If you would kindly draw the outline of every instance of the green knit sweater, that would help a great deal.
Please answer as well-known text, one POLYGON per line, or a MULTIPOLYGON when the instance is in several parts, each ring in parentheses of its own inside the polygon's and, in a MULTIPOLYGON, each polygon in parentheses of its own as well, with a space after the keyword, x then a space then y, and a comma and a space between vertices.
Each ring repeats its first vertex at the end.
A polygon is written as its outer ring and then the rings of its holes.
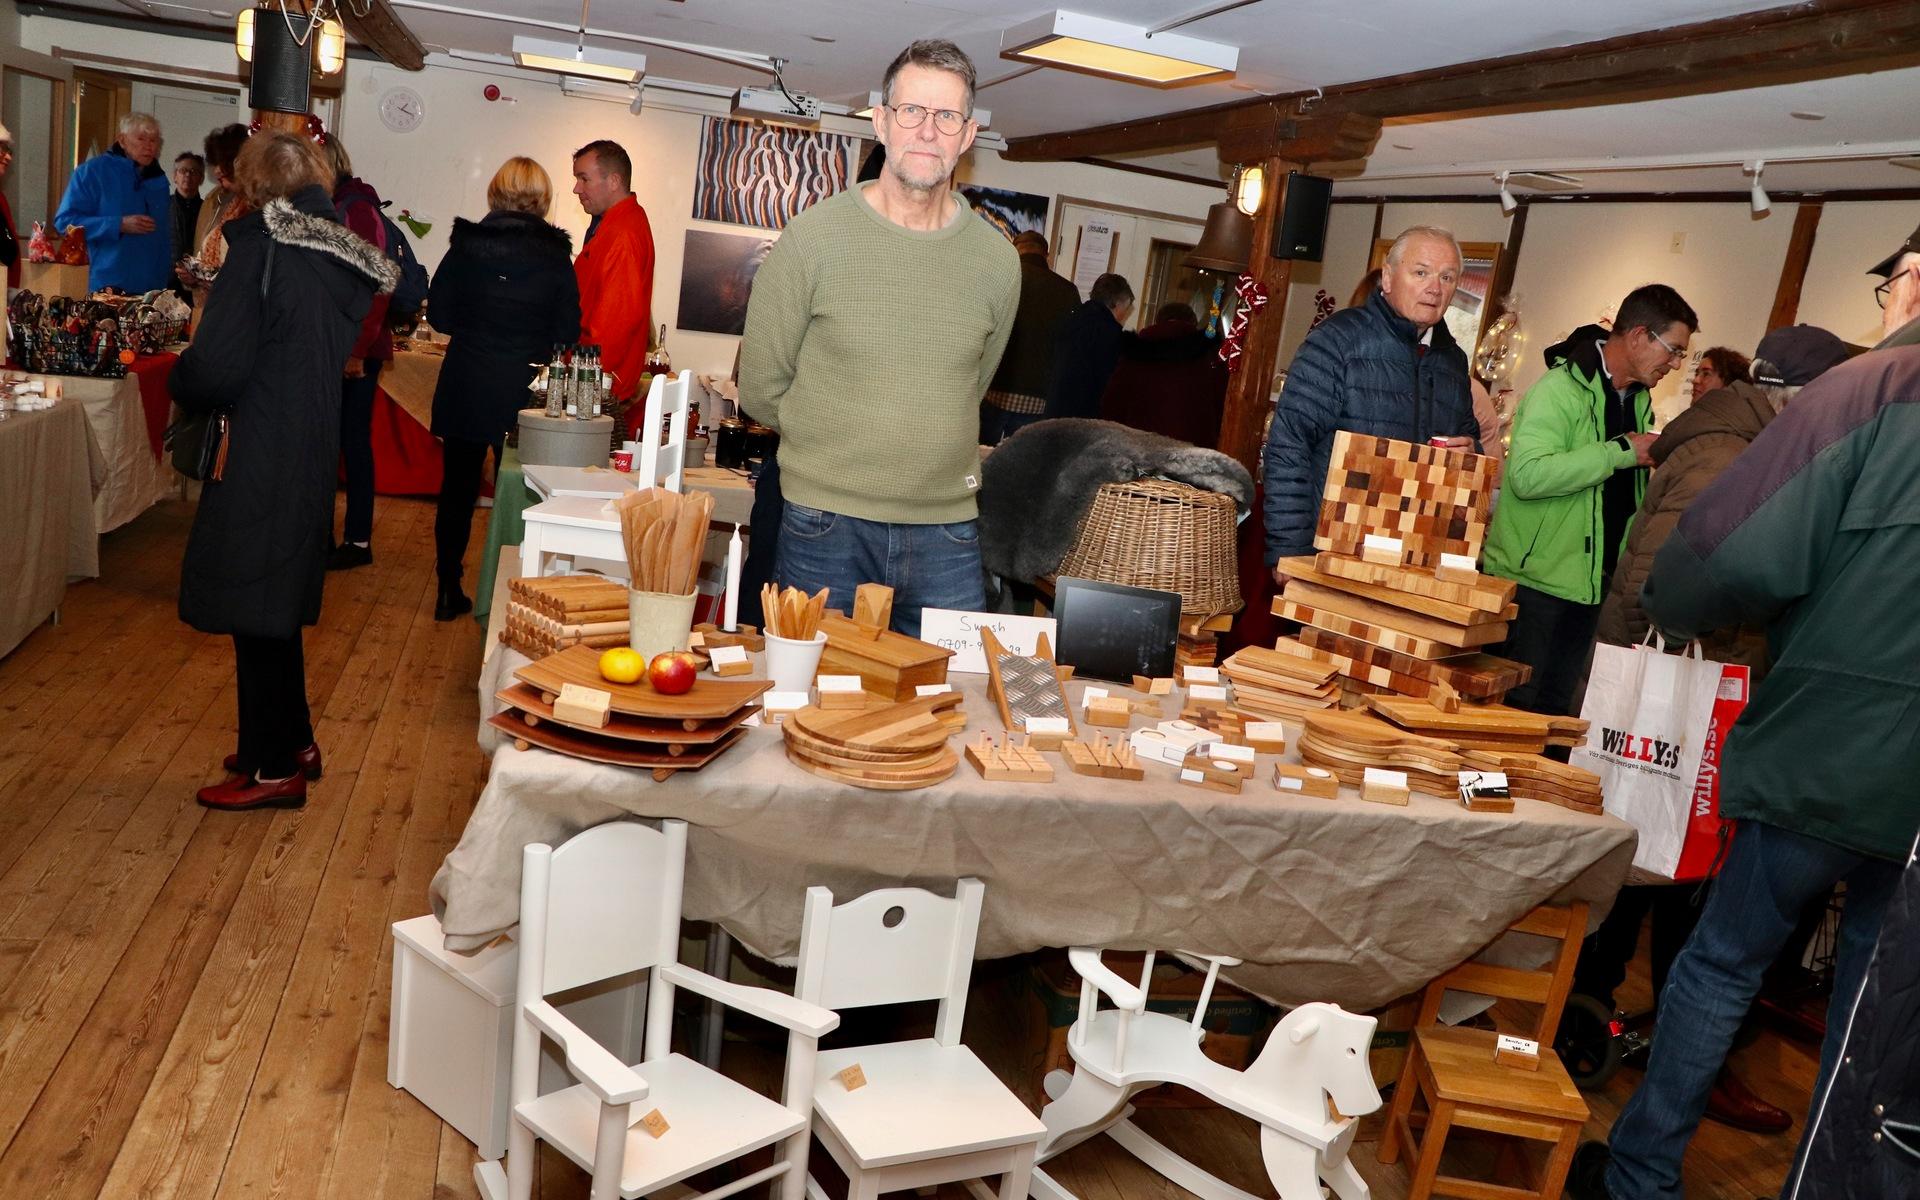
POLYGON ((858 185, 813 206, 791 221, 759 270, 750 297, 740 364, 740 393, 745 410, 780 433, 780 484, 787 501, 871 521, 906 524, 953 523, 977 516, 979 406, 1010 335, 1021 288, 1017 255, 1007 239, 974 214, 957 192, 955 217, 937 232, 909 231, 874 211, 858 185))

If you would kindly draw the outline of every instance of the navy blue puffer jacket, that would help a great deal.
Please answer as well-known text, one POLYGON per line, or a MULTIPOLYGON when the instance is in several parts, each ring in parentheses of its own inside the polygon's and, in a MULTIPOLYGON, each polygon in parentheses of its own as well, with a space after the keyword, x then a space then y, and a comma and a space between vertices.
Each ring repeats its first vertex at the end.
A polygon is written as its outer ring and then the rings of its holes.
POLYGON ((1442 322, 1434 325, 1428 353, 1421 357, 1415 325, 1392 308, 1377 289, 1364 305, 1337 312, 1310 334, 1293 360, 1264 451, 1264 510, 1268 567, 1282 557, 1310 554, 1334 435, 1340 429, 1424 444, 1432 436, 1478 438, 1478 425, 1473 413, 1466 356, 1442 322))

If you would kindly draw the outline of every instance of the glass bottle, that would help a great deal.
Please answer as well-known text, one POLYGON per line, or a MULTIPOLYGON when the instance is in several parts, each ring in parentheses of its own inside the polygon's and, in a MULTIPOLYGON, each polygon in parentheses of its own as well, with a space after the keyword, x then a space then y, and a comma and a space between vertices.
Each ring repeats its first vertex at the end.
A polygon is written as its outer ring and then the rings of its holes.
POLYGON ((564 415, 564 391, 561 380, 563 346, 555 343, 546 373, 545 390, 545 415, 549 418, 558 418, 564 415))

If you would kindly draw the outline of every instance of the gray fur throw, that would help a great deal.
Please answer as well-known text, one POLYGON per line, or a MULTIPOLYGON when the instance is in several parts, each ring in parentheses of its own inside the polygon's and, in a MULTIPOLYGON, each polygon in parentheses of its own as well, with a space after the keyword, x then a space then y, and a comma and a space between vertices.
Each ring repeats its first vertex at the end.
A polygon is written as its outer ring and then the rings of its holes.
POLYGON ((1241 464, 1225 454, 1107 421, 1080 419, 1052 419, 1031 424, 995 448, 985 460, 979 503, 979 540, 984 568, 1005 579, 1029 581, 1054 573, 1078 538, 1082 522, 1101 485, 1156 476, 1232 497, 1242 519, 1249 512, 1253 496, 1253 479, 1241 464))

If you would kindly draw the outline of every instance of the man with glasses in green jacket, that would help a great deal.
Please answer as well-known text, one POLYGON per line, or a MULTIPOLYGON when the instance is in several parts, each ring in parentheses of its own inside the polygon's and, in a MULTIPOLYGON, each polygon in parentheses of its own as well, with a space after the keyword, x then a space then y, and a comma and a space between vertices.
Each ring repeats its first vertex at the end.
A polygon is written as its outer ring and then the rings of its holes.
POLYGON ((1595 636, 1601 603, 1631 520, 1642 499, 1653 441, 1650 389, 1683 362, 1699 320, 1693 308, 1669 285, 1649 284, 1634 290, 1620 304, 1611 332, 1586 325, 1546 352, 1551 370, 1527 392, 1515 415, 1502 490, 1485 546, 1484 570, 1517 582, 1518 615, 1498 653, 1532 667, 1530 681, 1508 693, 1508 704, 1548 715, 1572 715, 1577 686, 1595 636))

